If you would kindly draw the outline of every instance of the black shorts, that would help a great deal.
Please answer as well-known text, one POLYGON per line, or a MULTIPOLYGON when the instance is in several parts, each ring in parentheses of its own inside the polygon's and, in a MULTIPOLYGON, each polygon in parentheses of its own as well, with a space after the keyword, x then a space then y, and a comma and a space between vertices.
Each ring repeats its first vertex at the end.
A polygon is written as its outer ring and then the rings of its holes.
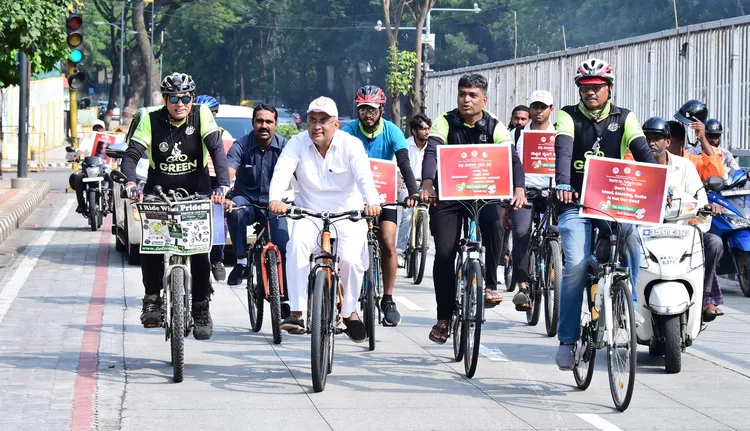
POLYGON ((398 218, 398 210, 395 208, 383 208, 379 217, 379 222, 385 221, 389 221, 395 224, 397 224, 398 218))

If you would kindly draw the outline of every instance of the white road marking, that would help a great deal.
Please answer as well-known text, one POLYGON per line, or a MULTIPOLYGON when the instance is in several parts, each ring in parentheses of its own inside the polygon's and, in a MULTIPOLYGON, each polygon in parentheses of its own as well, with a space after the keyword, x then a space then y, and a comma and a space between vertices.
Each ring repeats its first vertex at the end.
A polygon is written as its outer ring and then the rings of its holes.
POLYGON ((480 344, 480 351, 479 349, 480 354, 484 356, 490 360, 494 362, 510 362, 510 359, 503 354, 500 349, 490 349, 484 345, 480 344))
POLYGON ((59 211, 46 230, 31 244, 25 250, 26 256, 20 264, 6 286, 0 292, 0 323, 1 323, 15 299, 18 293, 37 263, 38 259, 48 245, 56 231, 68 214, 75 201, 71 198, 59 211))
POLYGON ((393 300, 397 301, 403 305, 407 308, 412 311, 425 311, 424 309, 408 299, 404 297, 400 296, 393 296, 393 300))
POLYGON ((606 431, 622 431, 620 428, 602 418, 595 414, 577 414, 577 416, 592 425, 598 429, 606 431))

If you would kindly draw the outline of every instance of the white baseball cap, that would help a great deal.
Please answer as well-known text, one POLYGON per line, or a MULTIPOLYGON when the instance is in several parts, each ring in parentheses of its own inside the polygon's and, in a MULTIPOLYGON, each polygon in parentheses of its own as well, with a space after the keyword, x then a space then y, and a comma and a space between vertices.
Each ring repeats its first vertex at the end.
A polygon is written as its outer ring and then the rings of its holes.
POLYGON ((323 112, 327 114, 332 117, 337 118, 338 114, 337 106, 333 100, 327 97, 321 96, 311 102, 308 108, 307 113, 316 112, 323 112))
POLYGON ((548 91, 544 90, 537 90, 532 93, 530 100, 530 105, 536 102, 542 103, 548 106, 553 106, 553 98, 552 94, 548 91))

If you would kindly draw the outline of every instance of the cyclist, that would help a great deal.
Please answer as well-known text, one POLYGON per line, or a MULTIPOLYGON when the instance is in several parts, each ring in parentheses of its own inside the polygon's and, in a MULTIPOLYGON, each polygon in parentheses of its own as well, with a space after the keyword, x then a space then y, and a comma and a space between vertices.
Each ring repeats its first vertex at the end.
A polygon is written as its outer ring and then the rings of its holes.
MULTIPOLYGON (((281 200, 293 176, 296 176, 298 191, 295 201, 297 205, 315 211, 337 212, 363 208, 363 196, 366 200, 365 215, 374 217, 380 215, 379 195, 375 187, 367 155, 357 139, 339 130, 338 111, 334 101, 325 97, 320 97, 311 102, 308 109, 308 132, 295 135, 287 144, 278 160, 269 190, 269 208, 272 214, 280 215, 285 214, 287 207, 281 200)), ((343 299, 342 314, 347 328, 346 333, 354 342, 364 342, 367 337, 366 328, 356 311, 361 286, 368 263, 366 255, 367 227, 365 220, 354 222, 345 220, 336 224, 331 236, 336 238, 336 253, 340 260, 339 272, 342 284, 343 299)), ((294 233, 287 245, 287 259, 285 263, 292 314, 282 322, 281 328, 291 333, 303 333, 305 324, 303 317, 307 304, 307 283, 309 274, 311 252, 319 248, 321 223, 317 220, 305 219, 295 224, 294 233)))
MULTIPOLYGON (((341 129, 361 140, 369 158, 376 159, 393 160, 395 155, 397 164, 406 185, 409 195, 416 195, 418 187, 410 165, 408 147, 403 133, 398 126, 382 117, 387 97, 382 89, 373 85, 367 85, 357 90, 354 102, 357 104, 358 119, 348 123, 341 129)), ((387 326, 395 326, 400 323, 401 317, 392 298, 397 268, 396 238, 397 232, 398 213, 396 208, 387 208, 382 210, 379 226, 379 240, 382 256, 381 264, 383 276, 383 295, 380 306, 383 313, 383 323, 387 326)), ((409 206, 413 206, 415 200, 407 199, 409 206)))
MULTIPOLYGON (((512 139, 506 126, 493 115, 485 110, 488 85, 487 79, 479 74, 468 74, 461 77, 458 83, 457 109, 442 114, 434 120, 425 153, 422 169, 422 201, 436 198, 435 181, 437 174, 437 145, 461 145, 487 143, 511 143, 512 139)), ((431 228, 435 244, 435 257, 433 267, 433 277, 437 307, 437 323, 433 326, 429 335, 430 340, 439 344, 445 343, 449 335, 449 322, 452 318, 455 304, 456 290, 455 261, 463 218, 469 216, 469 211, 458 201, 441 201, 430 208, 431 228)), ((497 291, 497 264, 502 248, 502 219, 499 205, 488 205, 480 212, 478 223, 486 250, 485 267, 490 268, 485 275, 485 302, 488 307, 495 307, 503 298, 497 291)), ((516 153, 512 148, 514 197, 511 202, 516 209, 526 204, 523 166, 516 153)))
MULTIPOLYGON (((531 239, 533 217, 535 213, 544 211, 546 201, 542 199, 528 200, 533 208, 521 208, 510 213, 513 239, 513 260, 515 279, 519 285, 519 291, 512 300, 517 311, 526 311, 531 301, 527 291, 527 284, 529 277, 528 271, 530 264, 530 250, 529 243, 531 239)), ((522 128, 517 128, 515 133, 516 149, 522 160, 523 148, 523 139, 522 130, 538 130, 550 132, 555 132, 555 127, 549 119, 554 110, 552 94, 545 90, 536 90, 531 97, 530 109, 531 113, 531 121, 522 128)), ((540 190, 548 188, 550 184, 548 177, 526 174, 525 179, 526 188, 540 190)))
MULTIPOLYGON (((142 117, 131 139, 122 161, 121 169, 130 181, 124 186, 133 201, 140 201, 145 193, 151 193, 155 185, 161 185, 166 190, 182 188, 189 193, 211 194, 214 203, 221 204, 229 187, 227 162, 221 137, 221 131, 207 106, 193 103, 195 84, 191 76, 183 73, 174 73, 164 78, 160 86, 165 106, 142 117), (148 153, 149 165, 147 180, 143 190, 136 185, 136 165, 144 151, 148 153), (212 157, 217 177, 217 186, 212 188, 207 168, 207 152, 212 157)), ((201 340, 208 339, 212 336, 213 324, 209 309, 210 265, 208 254, 191 256, 192 288, 192 311, 195 324, 194 337, 201 340)), ((141 266, 145 291, 141 320, 144 326, 158 325, 161 320, 161 301, 159 293, 163 287, 162 279, 164 270, 162 255, 141 255, 141 266)))
MULTIPOLYGON (((571 205, 583 186, 585 158, 591 155, 622 159, 629 148, 636 161, 655 163, 639 123, 634 114, 628 110, 614 105, 610 100, 615 77, 612 67, 601 59, 591 58, 584 61, 577 69, 574 79, 581 100, 577 105, 565 106, 558 113, 555 147, 556 159, 556 197, 562 204, 558 210, 558 222, 565 259, 560 301, 560 315, 558 337, 560 344, 556 357, 558 368, 569 371, 574 365, 574 346, 579 337, 579 330, 583 291, 586 284, 588 259, 591 249, 591 236, 592 220, 580 217, 576 208, 571 205)), ((640 245, 637 231, 632 224, 623 224, 621 234, 625 239, 627 265, 630 270, 630 280, 633 291, 633 302, 637 300, 635 292, 640 259, 640 245)), ((636 323, 644 319, 636 315, 636 323)))
MULTIPOLYGON (((211 271, 216 281, 223 281, 226 277, 226 271, 223 264, 224 254, 224 244, 217 244, 212 247, 209 258, 211 266, 211 271)), ((219 110, 219 102, 211 96, 207 95, 200 95, 195 97, 194 103, 202 105, 204 104, 208 106, 215 119, 219 110)), ((212 188, 218 187, 218 184, 212 161, 210 158, 207 164, 211 180, 212 188)), ((225 238, 227 234, 226 220, 224 224, 225 238)), ((224 132, 223 128, 220 128, 223 136, 224 132)))
MULTIPOLYGON (((278 113, 274 106, 259 104, 253 109, 253 130, 233 143, 227 155, 230 181, 236 177, 232 199, 228 206, 254 204, 264 206, 268 205, 270 183, 277 162, 287 141, 285 138, 275 133, 278 122, 278 113)), ((256 208, 248 207, 229 213, 227 221, 233 246, 237 257, 237 263, 230 273, 227 281, 228 285, 237 285, 249 276, 250 266, 247 261, 247 225, 265 221, 263 213, 256 208)), ((286 219, 271 217, 271 239, 278 247, 282 254, 282 261, 285 254, 285 248, 289 237, 286 219)))
MULTIPOLYGON (((409 126, 411 135, 407 140, 409 160, 411 169, 415 176, 417 183, 421 182, 421 178, 422 164, 429 134, 432 123, 429 117, 421 113, 414 116, 410 121, 409 126)), ((398 230, 397 251, 398 255, 399 267, 403 267, 404 258, 403 254, 408 246, 411 228, 413 209, 407 208, 403 212, 400 224, 398 230)), ((403 185, 399 189, 399 200, 404 200, 408 194, 407 188, 403 185)))

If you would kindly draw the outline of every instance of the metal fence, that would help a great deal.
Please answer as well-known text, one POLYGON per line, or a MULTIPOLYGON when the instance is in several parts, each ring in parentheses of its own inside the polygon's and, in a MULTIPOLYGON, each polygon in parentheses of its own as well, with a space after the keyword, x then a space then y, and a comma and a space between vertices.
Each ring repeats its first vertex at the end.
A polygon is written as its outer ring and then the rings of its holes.
POLYGON ((691 26, 601 44, 517 59, 428 74, 427 81, 427 113, 432 117, 456 107, 457 84, 461 75, 471 72, 482 73, 490 82, 487 108, 506 124, 514 106, 528 103, 528 98, 535 89, 547 89, 554 95, 556 107, 577 103, 579 98, 572 79, 578 65, 587 58, 596 56, 613 64, 616 77, 613 99, 616 104, 632 110, 641 122, 654 115, 670 119, 684 101, 694 98, 703 100, 709 108, 709 118, 717 118, 723 123, 725 131, 723 142, 729 149, 745 149, 737 153, 750 156, 750 15, 691 26))

